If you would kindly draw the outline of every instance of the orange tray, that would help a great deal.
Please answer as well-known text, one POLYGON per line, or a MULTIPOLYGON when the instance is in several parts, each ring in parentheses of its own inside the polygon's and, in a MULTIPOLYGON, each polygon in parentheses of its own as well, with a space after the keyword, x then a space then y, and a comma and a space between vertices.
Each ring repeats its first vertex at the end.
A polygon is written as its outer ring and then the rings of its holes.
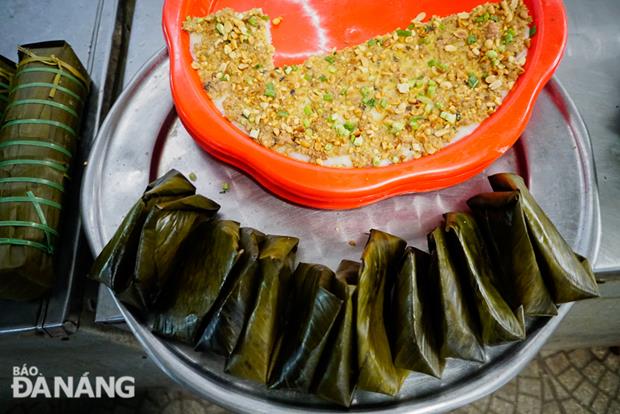
POLYGON ((479 173, 511 147, 525 129, 537 97, 559 64, 566 44, 567 26, 562 0, 524 0, 532 15, 537 29, 529 50, 524 71, 498 110, 469 135, 432 155, 394 165, 368 168, 331 168, 295 160, 261 146, 225 118, 218 110, 203 88, 197 72, 192 67, 188 33, 181 29, 186 16, 204 16, 225 7, 230 7, 238 11, 259 7, 271 17, 283 16, 282 24, 271 28, 275 51, 274 62, 277 66, 302 62, 311 54, 323 53, 322 48, 343 48, 408 25, 409 21, 423 11, 428 15, 443 16, 472 9, 486 1, 404 0, 275 0, 266 2, 258 0, 166 0, 163 12, 163 27, 171 61, 170 74, 172 94, 179 117, 199 145, 214 156, 244 171, 269 190, 281 197, 298 204, 325 209, 342 209, 358 207, 399 194, 436 190, 457 184, 479 173))

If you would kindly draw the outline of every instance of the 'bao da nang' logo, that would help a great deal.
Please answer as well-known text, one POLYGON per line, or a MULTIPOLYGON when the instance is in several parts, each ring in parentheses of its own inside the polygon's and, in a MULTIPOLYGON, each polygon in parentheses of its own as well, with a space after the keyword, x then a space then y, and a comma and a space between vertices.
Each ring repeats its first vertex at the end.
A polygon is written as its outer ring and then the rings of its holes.
POLYGON ((105 377, 99 376, 89 377, 89 372, 85 372, 77 380, 73 377, 63 377, 55 376, 49 379, 41 373, 37 367, 24 365, 20 368, 19 366, 13 367, 13 380, 11 386, 13 398, 111 398, 133 398, 135 394, 135 378, 130 376, 114 377, 105 377))

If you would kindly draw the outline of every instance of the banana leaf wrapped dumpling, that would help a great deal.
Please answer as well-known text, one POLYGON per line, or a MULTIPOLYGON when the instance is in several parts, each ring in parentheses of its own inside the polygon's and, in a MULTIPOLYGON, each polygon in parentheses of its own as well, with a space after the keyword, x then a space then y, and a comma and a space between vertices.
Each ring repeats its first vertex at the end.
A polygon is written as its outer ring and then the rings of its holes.
POLYGON ((397 277, 393 294, 392 315, 394 322, 394 362, 397 367, 428 374, 440 378, 444 367, 444 360, 440 355, 440 343, 438 339, 437 325, 435 315, 439 315, 436 287, 432 285, 428 272, 430 265, 430 255, 412 247, 406 249, 402 265, 397 277))
POLYGON ((393 359, 384 318, 384 307, 387 294, 386 286, 391 286, 392 280, 398 271, 398 267, 402 259, 406 244, 404 240, 392 235, 376 230, 371 230, 369 238, 362 255, 362 263, 359 273, 359 282, 357 296, 357 306, 356 323, 358 347, 358 361, 359 369, 358 388, 394 396, 400 389, 409 371, 394 367, 393 359))
MULTIPOLYGON (((89 273, 89 277, 108 286, 116 293, 120 293, 127 289, 131 281, 133 274, 141 231, 149 211, 156 204, 188 196, 195 194, 195 188, 182 174, 175 170, 170 170, 166 174, 149 184, 142 196, 132 207, 125 217, 112 238, 106 245, 95 261, 89 273)), ((214 205, 217 210, 220 206, 214 205)))
POLYGON ((315 377, 314 393, 320 397, 346 407, 350 406, 358 374, 355 325, 356 315, 356 303, 357 287, 360 263, 343 259, 337 270, 333 291, 343 302, 337 319, 331 333, 315 377))
POLYGON ((440 331, 442 344, 440 356, 444 358, 457 358, 482 362, 486 358, 478 336, 479 328, 475 318, 464 295, 462 283, 457 273, 457 266, 449 251, 445 233, 442 227, 438 227, 428 235, 428 245, 431 256, 431 263, 429 273, 433 283, 437 284, 439 300, 441 308, 441 326, 440 331))
POLYGON ((335 282, 333 272, 325 266, 316 264, 299 263, 292 277, 288 308, 286 312, 287 318, 277 351, 274 367, 270 376, 269 384, 270 388, 281 388, 296 389, 307 393, 310 389, 317 367, 333 326, 337 318, 343 301, 331 291, 335 282))
POLYGON ((591 270, 586 269, 542 209, 534 199, 521 177, 511 173, 501 173, 488 177, 494 191, 520 191, 521 202, 527 225, 529 235, 539 260, 539 265, 555 303, 564 303, 599 296, 598 286, 591 270))
POLYGON ((474 213, 484 235, 491 254, 501 271, 500 291, 513 309, 523 304, 525 314, 533 316, 552 316, 557 314, 557 309, 545 285, 530 238, 528 234, 527 226, 521 205, 519 191, 483 193, 468 200, 468 204, 474 213))
POLYGON ((484 344, 491 345, 523 339, 525 334, 523 307, 521 306, 514 312, 504 300, 494 285, 495 278, 490 257, 488 253, 480 231, 473 217, 466 213, 449 213, 445 215, 446 222, 445 226, 449 238, 449 244, 462 267, 463 275, 469 280, 463 285, 469 284, 468 290, 473 291, 472 299, 475 304, 482 333, 481 338, 484 344))
POLYGON ((143 225, 138 246, 133 280, 129 288, 120 294, 120 299, 138 308, 153 309, 179 263, 179 254, 186 247, 192 233, 203 223, 209 220, 217 213, 219 206, 208 198, 198 195, 191 195, 185 197, 156 204, 149 212, 143 225))
POLYGON ((252 311, 260 278, 259 265, 258 260, 261 246, 265 237, 263 233, 251 228, 240 228, 240 245, 242 253, 233 271, 230 288, 225 290, 216 303, 196 348, 201 351, 209 350, 228 357, 232 352, 252 311))
POLYGON ((290 285, 291 276, 293 269, 299 240, 293 237, 283 236, 267 236, 261 248, 259 259, 261 278, 254 307, 252 313, 232 354, 227 361, 225 369, 229 373, 238 377, 266 384, 273 364, 272 355, 284 323, 284 318, 290 285))
POLYGON ((161 312, 156 313, 152 322, 152 331, 164 337, 171 338, 194 346, 202 321, 211 309, 219 295, 241 253, 239 238, 239 224, 233 221, 225 220, 216 220, 211 222, 205 222, 194 234, 191 240, 187 244, 187 254, 182 258, 180 271, 177 276, 170 280, 168 296, 161 299, 168 302, 161 312))

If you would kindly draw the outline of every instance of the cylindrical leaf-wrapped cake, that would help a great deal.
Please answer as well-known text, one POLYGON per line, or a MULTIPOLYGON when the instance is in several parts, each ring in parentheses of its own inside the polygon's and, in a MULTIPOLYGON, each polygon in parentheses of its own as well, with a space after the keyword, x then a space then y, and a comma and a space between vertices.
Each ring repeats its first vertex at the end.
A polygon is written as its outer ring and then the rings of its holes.
POLYGON ((52 286, 54 279, 53 257, 59 238, 59 226, 63 201, 70 179, 70 165, 78 145, 82 110, 86 103, 90 82, 87 72, 70 46, 62 40, 26 45, 19 49, 19 63, 10 87, 9 96, 0 130, 0 248, 0 299, 29 300, 39 298, 52 286))

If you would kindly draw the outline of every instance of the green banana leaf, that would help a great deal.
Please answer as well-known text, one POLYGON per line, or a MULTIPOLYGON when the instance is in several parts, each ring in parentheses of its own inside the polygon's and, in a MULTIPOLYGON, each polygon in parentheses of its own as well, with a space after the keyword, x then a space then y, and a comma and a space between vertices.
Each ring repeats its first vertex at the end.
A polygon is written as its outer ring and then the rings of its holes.
POLYGON ((163 301, 169 300, 169 304, 162 312, 155 314, 152 323, 152 331, 161 336, 171 338, 191 345, 195 345, 202 322, 213 306, 241 253, 239 230, 239 224, 233 221, 223 220, 215 220, 201 225, 187 244, 188 248, 185 256, 181 258, 179 274, 171 282, 167 289, 168 297, 162 297, 163 301))
POLYGON ((434 300, 437 296, 429 279, 430 255, 415 248, 409 246, 405 252, 404 260, 398 274, 393 294, 392 315, 394 326, 395 339, 393 343, 394 355, 394 363, 396 367, 424 373, 440 378, 444 367, 444 359, 440 357, 441 345, 438 339, 437 324, 432 315, 438 315, 438 302, 434 300))
POLYGON ((127 214, 111 239, 96 258, 88 276, 92 279, 104 284, 112 289, 115 293, 119 294, 127 289, 131 283, 134 271, 141 231, 145 221, 148 211, 157 204, 195 194, 195 187, 182 174, 175 170, 170 170, 166 174, 149 184, 142 196, 133 206, 127 214))
POLYGON ((289 292, 291 275, 293 270, 297 247, 299 242, 297 238, 285 236, 267 236, 261 250, 259 257, 260 270, 262 277, 258 290, 255 306, 233 353, 227 362, 225 370, 235 376, 266 384, 274 361, 272 355, 277 353, 275 347, 284 323, 284 312, 289 299, 289 292))
POLYGON ((0 121, 1 123, 4 113, 5 109, 9 101, 9 92, 11 85, 13 79, 16 71, 16 64, 9 59, 5 57, 0 55, 0 121))
POLYGON ((240 245, 242 253, 231 275, 232 287, 224 290, 227 294, 221 295, 221 299, 217 302, 198 343, 196 349, 202 351, 209 350, 228 357, 232 353, 244 327, 249 318, 255 302, 260 276, 258 260, 261 246, 265 237, 263 233, 251 228, 240 228, 240 245))
POLYGON ((461 284, 466 287, 466 292, 473 292, 474 302, 482 332, 481 338, 483 343, 487 345, 493 345, 523 339, 525 335, 524 317, 522 305, 515 313, 504 300, 494 284, 495 276, 490 257, 478 226, 474 218, 470 214, 452 212, 444 215, 446 222, 445 226, 449 241, 449 246, 453 249, 451 252, 459 264, 462 272, 460 276, 467 279, 461 284))
POLYGON ((0 86, 2 91, 0 99, 6 104, 0 127, 0 299, 24 301, 38 299, 45 295, 55 282, 54 258, 57 251, 63 249, 60 223, 66 194, 80 190, 72 185, 71 177, 73 156, 78 150, 83 109, 88 97, 90 82, 89 75, 70 46, 64 40, 26 45, 19 48, 19 62, 12 80, 7 101, 1 98, 6 98, 6 86, 0 86))
POLYGON ((445 233, 442 227, 438 227, 428 235, 428 245, 431 256, 431 263, 429 272, 432 282, 437 284, 438 295, 441 308, 441 338, 442 344, 441 357, 448 358, 457 358, 482 362, 485 357, 484 351, 477 334, 479 328, 465 296, 461 280, 457 273, 457 265, 454 259, 450 254, 448 247, 445 233))
POLYGON ((394 364, 384 318, 388 318, 392 315, 384 315, 384 308, 387 295, 386 285, 390 286, 398 271, 398 267, 402 259, 406 244, 404 240, 392 235, 376 230, 371 230, 369 238, 362 255, 362 264, 360 269, 357 302, 357 317, 356 324, 358 344, 358 358, 359 370, 358 387, 365 390, 392 395, 398 394, 404 380, 408 374, 407 370, 396 368, 394 364))
POLYGON ((581 265, 579 260, 553 224, 532 196, 521 177, 511 173, 502 173, 488 177, 494 191, 519 191, 521 196, 521 203, 525 216, 529 235, 539 259, 539 265, 555 303, 564 303, 599 296, 599 291, 596 281, 591 272, 586 269, 581 265))
POLYGON ((299 263, 292 277, 292 289, 289 299, 289 305, 286 314, 286 321, 281 338, 281 344, 269 382, 269 388, 279 388, 294 389, 305 392, 309 391, 322 354, 340 310, 343 301, 336 295, 330 291, 333 287, 335 276, 333 272, 325 266, 316 264, 299 263))
POLYGON ((356 316, 357 285, 359 273, 360 263, 344 259, 340 264, 336 274, 332 291, 343 301, 338 317, 331 332, 316 373, 313 388, 313 392, 320 397, 327 400, 346 407, 350 406, 358 374, 356 337, 354 327, 356 316))
POLYGON ((154 308, 162 292, 166 288, 168 281, 178 268, 180 253, 186 248, 189 237, 198 226, 212 218, 219 209, 219 205, 207 198, 199 195, 191 195, 185 197, 157 204, 150 210, 143 225, 138 245, 133 282, 130 290, 122 293, 120 298, 129 303, 149 309, 154 308))
POLYGON ((508 301, 512 309, 516 309, 523 304, 525 314, 532 316, 552 316, 557 314, 557 309, 545 285, 528 232, 521 204, 519 192, 513 191, 480 194, 468 200, 468 205, 474 213, 487 242, 490 254, 501 270, 501 274, 498 288, 503 297, 508 301))

